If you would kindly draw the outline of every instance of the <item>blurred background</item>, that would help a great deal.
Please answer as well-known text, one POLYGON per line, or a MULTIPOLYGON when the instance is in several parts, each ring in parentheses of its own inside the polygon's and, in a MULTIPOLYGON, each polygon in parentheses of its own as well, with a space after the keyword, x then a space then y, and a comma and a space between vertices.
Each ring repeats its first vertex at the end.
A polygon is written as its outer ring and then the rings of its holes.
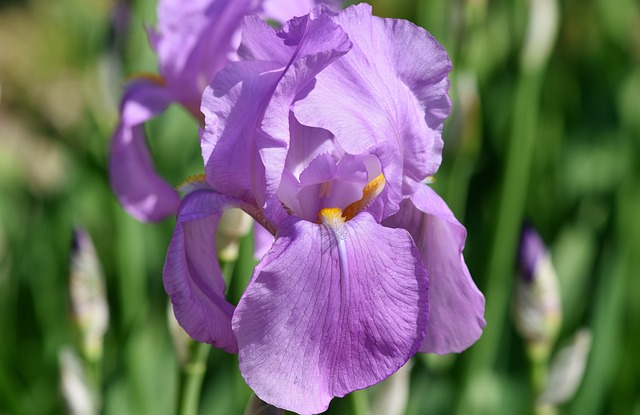
MULTIPOLYGON (((406 374, 411 382, 395 382, 396 397, 407 396, 405 414, 520 414, 539 413, 584 414, 640 414, 640 277, 640 213, 640 4, 635 0, 530 0, 380 0, 371 2, 377 16, 406 18, 428 30, 445 46, 452 59, 452 117, 446 122, 444 160, 433 184, 468 230, 465 256, 472 275, 486 298, 487 329, 479 342, 459 356, 416 356, 406 374), (513 323, 529 311, 515 294, 523 277, 517 266, 520 229, 526 220, 538 231, 549 250, 560 310, 552 310, 541 359, 536 344, 513 323), (538 374, 569 390, 549 398, 550 405, 533 404, 549 385, 538 374)), ((141 224, 124 213, 111 192, 106 173, 108 141, 117 120, 117 108, 125 79, 138 72, 157 72, 156 60, 148 45, 144 27, 156 23, 155 0, 1 0, 0 5, 0 414, 52 414, 69 412, 69 379, 91 385, 104 414, 174 414, 179 367, 167 322, 167 301, 160 276, 173 225, 173 218, 158 224, 141 224), (82 314, 70 299, 74 288, 84 275, 105 277, 90 280, 90 300, 106 294, 109 320, 105 303, 82 314), (86 333, 93 329, 96 339, 87 347, 86 333)), ((146 126, 157 169, 174 184, 202 170, 195 123, 182 107, 174 106, 146 126)), ((201 414, 242 414, 251 393, 237 371, 237 357, 211 349, 200 402, 201 414)), ((238 298, 254 264, 246 260, 236 266, 229 296, 238 298)), ((385 413, 377 399, 393 388, 383 384, 368 391, 371 413, 385 413)), ((328 413, 347 414, 356 411, 348 399, 335 399, 328 413)), ((541 309, 555 294, 536 290, 541 309)), ((251 253, 251 238, 240 241, 240 252, 251 253)))

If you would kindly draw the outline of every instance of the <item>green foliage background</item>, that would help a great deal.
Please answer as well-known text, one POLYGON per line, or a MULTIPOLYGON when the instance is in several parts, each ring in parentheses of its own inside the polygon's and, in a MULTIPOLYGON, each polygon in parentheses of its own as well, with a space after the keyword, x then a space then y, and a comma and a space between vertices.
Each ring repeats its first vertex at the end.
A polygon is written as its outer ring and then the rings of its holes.
MULTIPOLYGON (((586 373, 576 397, 560 409, 561 414, 640 414, 640 277, 640 203, 640 4, 633 0, 561 0, 557 38, 547 64, 531 71, 520 63, 530 2, 502 0, 380 0, 373 2, 375 15, 406 18, 429 30, 448 49, 454 63, 451 94, 454 110, 446 125, 444 159, 434 186, 469 230, 465 254, 470 270, 487 301, 487 328, 480 342, 459 356, 421 356, 415 359, 407 414, 526 414, 531 412, 528 365, 521 338, 515 332, 509 314, 519 226, 526 217, 534 223, 550 247, 560 280, 564 317, 561 339, 569 339, 578 328, 589 327, 593 337, 586 373)), ((77 341, 69 304, 69 250, 73 225, 84 225, 92 236, 105 272, 111 320, 105 341, 102 380, 104 414, 171 414, 174 410, 178 369, 166 323, 167 302, 160 275, 174 220, 142 225, 125 214, 111 193, 106 173, 108 140, 114 126, 124 78, 141 71, 156 72, 156 60, 148 47, 144 27, 155 22, 155 1, 75 0, 2 1, 0 10, 0 414, 36 414, 65 413, 59 390, 58 352, 77 341)), ((177 106, 147 126, 158 170, 174 184, 201 170, 196 124, 177 106)), ((212 349, 203 388, 200 414, 241 414, 251 393, 237 371, 237 357, 212 349)), ((254 264, 247 258, 236 267, 230 295, 238 298, 254 264)), ((352 407, 344 400, 335 400, 328 413, 350 413, 352 407)), ((242 240, 243 257, 250 258, 251 240, 242 240)))

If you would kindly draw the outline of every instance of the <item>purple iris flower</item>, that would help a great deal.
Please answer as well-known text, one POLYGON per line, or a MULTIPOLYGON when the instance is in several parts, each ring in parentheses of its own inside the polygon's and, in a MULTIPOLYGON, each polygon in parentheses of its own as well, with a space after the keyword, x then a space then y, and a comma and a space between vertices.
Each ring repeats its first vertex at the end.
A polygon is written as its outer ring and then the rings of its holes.
POLYGON ((239 30, 244 14, 256 13, 283 22, 295 15, 306 14, 316 1, 270 0, 160 0, 158 8, 158 28, 149 30, 149 41, 159 60, 159 75, 148 75, 136 77, 128 83, 120 105, 120 120, 111 142, 109 167, 111 184, 119 200, 128 213, 142 221, 156 221, 176 213, 181 199, 173 187, 158 175, 155 171, 144 133, 144 123, 163 112, 171 103, 179 103, 191 113, 197 121, 202 122, 200 107, 202 93, 218 71, 230 60, 234 60, 239 38, 239 30))
POLYGON ((278 32, 255 16, 245 17, 239 59, 222 68, 204 94, 201 109, 206 119, 201 141, 206 175, 187 184, 165 265, 163 279, 180 325, 195 339, 238 354, 243 377, 261 400, 304 415, 325 411, 332 398, 375 384, 397 371, 417 352, 458 353, 477 341, 484 326, 484 298, 473 283, 462 255, 466 233, 441 198, 422 181, 436 172, 441 160, 441 130, 451 105, 447 95, 451 63, 443 47, 424 30, 406 21, 372 17, 370 6, 363 4, 335 13, 319 6, 308 15, 292 19, 278 32), (222 211, 231 207, 241 207, 276 238, 268 251, 264 254, 236 308, 224 298, 225 284, 215 255, 215 230, 222 211))

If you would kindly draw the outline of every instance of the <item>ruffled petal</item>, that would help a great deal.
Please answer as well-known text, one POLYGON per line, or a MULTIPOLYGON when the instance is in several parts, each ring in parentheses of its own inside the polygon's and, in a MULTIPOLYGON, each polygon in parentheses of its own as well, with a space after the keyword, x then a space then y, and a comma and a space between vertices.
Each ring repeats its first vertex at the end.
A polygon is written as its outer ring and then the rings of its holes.
MULTIPOLYGON (((266 61, 286 66, 291 58, 291 48, 284 44, 281 38, 277 37, 277 32, 269 25, 264 22, 259 16, 251 15, 244 18, 242 29, 242 39, 237 53, 239 57, 244 60, 251 60, 266 61)), ((287 19, 280 21, 284 23, 287 19)), ((294 16, 290 14, 289 18, 294 16)))
POLYGON ((389 226, 407 229, 414 238, 429 273, 430 281, 429 290, 430 318, 425 339, 419 351, 442 354, 462 351, 478 340, 486 323, 484 317, 484 298, 471 277, 462 254, 466 237, 466 230, 456 219, 446 204, 430 187, 424 185, 419 187, 417 192, 402 203, 400 211, 382 224, 389 226))
POLYGON ((451 104, 447 94, 449 83, 447 76, 452 66, 444 48, 426 31, 407 21, 374 17, 371 13, 371 5, 362 4, 345 9, 332 17, 347 33, 354 45, 353 49, 316 76, 316 84, 306 97, 295 104, 293 112, 301 123, 330 130, 347 153, 359 154, 385 142, 392 143, 402 168, 400 175, 390 174, 388 163, 383 161, 383 170, 389 186, 396 189, 396 194, 410 194, 415 186, 426 177, 435 173, 440 163, 442 146, 441 133, 444 119, 448 116, 451 104))
POLYGON ((240 369, 248 384, 262 400, 278 407, 304 414, 324 412, 332 398, 375 384, 395 372, 415 354, 422 342, 428 317, 427 273, 409 233, 404 230, 386 228, 376 223, 368 213, 362 213, 338 228, 306 221, 291 217, 282 222, 271 250, 264 256, 237 307, 232 324, 238 341, 240 369))
POLYGON ((130 83, 122 100, 120 110, 120 121, 112 138, 110 146, 109 173, 112 188, 125 210, 140 221, 158 221, 176 213, 180 202, 179 196, 172 186, 159 176, 155 171, 144 133, 143 123, 164 111, 171 102, 172 98, 162 84, 155 80, 140 78, 130 83))
POLYGON ((198 190, 186 196, 181 205, 171 242, 168 250, 163 272, 163 280, 166 291, 171 299, 176 317, 179 323, 192 338, 200 342, 209 343, 231 353, 237 352, 237 343, 231 327, 231 318, 235 307, 226 300, 224 295, 226 286, 218 262, 215 241, 215 234, 219 219, 224 209, 239 206, 237 201, 212 191, 198 190))
POLYGON ((274 19, 279 22, 285 22, 292 17, 297 16, 301 16, 309 13, 312 8, 317 4, 323 4, 327 5, 333 9, 337 9, 342 5, 343 1, 341 0, 264 0, 262 5, 264 17, 274 19))
MULTIPOLYGON (((263 22, 247 19, 261 29, 260 33, 272 31, 270 42, 278 42, 280 48, 288 49, 289 59, 285 66, 280 60, 240 62, 229 64, 219 73, 203 95, 202 111, 205 116, 206 124, 202 137, 203 156, 205 160, 207 177, 213 188, 223 193, 235 196, 264 209, 266 217, 274 222, 283 216, 284 211, 276 195, 282 175, 289 144, 289 126, 290 106, 296 96, 306 90, 316 74, 333 61, 348 51, 351 45, 346 35, 325 13, 313 19, 308 16, 291 20, 277 35, 263 22)), ((249 31, 255 26, 244 26, 249 31)))
POLYGON ((282 138, 271 140, 259 128, 261 114, 259 109, 268 105, 270 92, 280 76, 278 65, 266 62, 235 62, 226 66, 216 77, 211 87, 207 87, 203 95, 201 111, 205 116, 205 127, 201 137, 202 152, 208 181, 213 188, 221 193, 228 194, 250 203, 255 200, 259 203, 265 199, 265 167, 259 153, 261 147, 270 144, 276 149, 286 150, 286 141, 282 138))

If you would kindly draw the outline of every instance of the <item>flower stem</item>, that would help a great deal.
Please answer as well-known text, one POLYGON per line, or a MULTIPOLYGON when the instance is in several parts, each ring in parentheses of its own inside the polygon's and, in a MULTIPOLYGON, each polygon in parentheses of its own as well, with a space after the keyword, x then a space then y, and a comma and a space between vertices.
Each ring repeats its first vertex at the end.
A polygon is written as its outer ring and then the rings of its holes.
POLYGON ((350 395, 351 402, 353 407, 353 415, 370 415, 370 410, 368 398, 368 393, 367 389, 362 389, 352 392, 350 395))
MULTIPOLYGON (((192 341, 189 345, 186 361, 182 362, 179 382, 178 397, 176 411, 176 415, 196 415, 198 412, 201 388, 203 379, 206 371, 207 358, 211 349, 211 345, 192 341)), ((225 261, 219 260, 224 279, 229 284, 237 261, 225 261)))
POLYGON ((180 377, 178 402, 176 410, 177 415, 196 415, 198 411, 200 393, 203 378, 206 371, 206 362, 211 346, 207 344, 194 341, 190 346, 189 357, 182 367, 180 377))
POLYGON ((463 389, 463 395, 458 407, 458 413, 467 413, 471 406, 475 406, 472 402, 473 386, 478 384, 476 376, 483 376, 490 372, 497 358, 505 324, 512 284, 513 272, 519 231, 524 214, 526 201, 538 121, 539 99, 543 77, 543 70, 525 70, 521 74, 517 85, 509 149, 506 156, 504 178, 500 200, 496 216, 498 219, 493 239, 492 253, 485 273, 489 277, 484 290, 486 297, 485 319, 488 323, 482 337, 469 353, 466 383, 463 389))

